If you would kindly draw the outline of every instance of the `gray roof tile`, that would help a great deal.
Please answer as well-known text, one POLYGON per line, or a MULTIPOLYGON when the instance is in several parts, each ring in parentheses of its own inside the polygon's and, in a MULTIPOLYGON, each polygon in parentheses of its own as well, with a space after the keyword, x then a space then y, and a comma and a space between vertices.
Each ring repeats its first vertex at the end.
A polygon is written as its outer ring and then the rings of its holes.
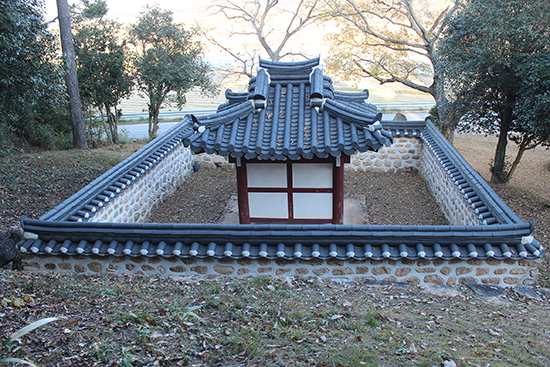
POLYGON ((227 103, 220 106, 217 113, 205 116, 185 116, 189 122, 194 121, 195 133, 186 138, 184 144, 191 147, 194 152, 203 152, 225 156, 281 160, 287 158, 295 160, 301 157, 309 159, 315 155, 321 158, 329 156, 350 155, 358 151, 377 150, 392 143, 392 136, 390 132, 382 129, 380 122, 382 115, 376 112, 376 107, 366 102, 368 92, 356 93, 334 92, 331 79, 324 76, 318 58, 302 63, 273 63, 262 60, 260 69, 257 76, 251 79, 248 94, 226 91, 227 103))

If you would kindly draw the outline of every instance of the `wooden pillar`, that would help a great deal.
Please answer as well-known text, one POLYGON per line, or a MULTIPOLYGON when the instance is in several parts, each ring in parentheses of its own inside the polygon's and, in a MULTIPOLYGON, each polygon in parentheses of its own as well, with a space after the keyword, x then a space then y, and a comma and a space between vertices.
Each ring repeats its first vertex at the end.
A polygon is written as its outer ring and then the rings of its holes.
POLYGON ((237 186, 238 196, 239 222, 241 224, 251 224, 250 217, 248 197, 248 185, 246 169, 246 165, 240 158, 236 158, 236 163, 237 186))
POLYGON ((343 156, 336 157, 336 159, 333 170, 333 219, 332 224, 343 224, 344 212, 344 164, 345 160, 343 156))

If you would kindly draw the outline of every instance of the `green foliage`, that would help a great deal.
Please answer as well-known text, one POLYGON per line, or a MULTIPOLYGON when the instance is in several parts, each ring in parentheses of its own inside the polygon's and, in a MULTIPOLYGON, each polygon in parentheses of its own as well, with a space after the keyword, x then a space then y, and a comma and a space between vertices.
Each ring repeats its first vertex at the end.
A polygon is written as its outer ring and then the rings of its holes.
POLYGON ((534 3, 527 0, 475 0, 467 3, 450 23, 445 37, 440 46, 439 50, 449 84, 453 95, 455 108, 470 111, 466 123, 475 130, 500 134, 492 169, 493 173, 492 180, 496 182, 507 182, 511 177, 524 151, 542 144, 548 144, 550 107, 548 90, 550 86, 550 70, 549 66, 550 52, 550 35, 546 29, 550 21, 550 0, 534 3), (519 152, 514 162, 507 169, 506 158, 506 145, 509 137, 519 145, 519 152))
POLYGON ((202 44, 194 39, 198 32, 197 29, 185 30, 182 25, 173 22, 172 12, 160 9, 156 5, 142 13, 137 24, 134 25, 130 31, 130 36, 136 48, 134 55, 133 63, 138 90, 149 98, 149 133, 150 139, 156 137, 158 129, 158 115, 170 92, 175 94, 173 102, 180 108, 185 104, 185 93, 195 87, 200 87, 203 93, 213 94, 217 91, 210 75, 211 68, 202 58, 202 44))
POLYGON ((104 129, 108 140, 115 143, 119 143, 118 124, 122 111, 116 107, 123 98, 130 97, 133 81, 128 69, 128 57, 126 41, 119 39, 120 25, 116 22, 100 20, 94 22, 77 24, 74 36, 74 42, 80 93, 84 104, 94 106, 100 110, 104 129))
POLYGON ((82 0, 78 4, 71 7, 71 15, 72 23, 80 23, 86 21, 90 21, 102 19, 106 14, 108 12, 108 8, 105 0, 82 0))
POLYGON ((513 131, 518 134, 511 135, 510 139, 520 146, 526 144, 526 140, 531 140, 531 145, 537 145, 550 146, 550 52, 546 52, 533 54, 525 57, 524 62, 516 67, 516 72, 522 76, 524 81, 520 86, 516 103, 516 110, 513 131))
POLYGON ((22 139, 34 145, 55 145, 55 140, 50 139, 49 131, 54 130, 56 136, 65 134, 70 127, 67 114, 62 110, 66 109, 62 71, 53 36, 48 32, 43 20, 41 2, 34 0, 9 0, 0 2, 0 100, 1 130, 9 133, 6 139, 13 142, 4 142, 2 150, 10 149, 16 139, 22 139))

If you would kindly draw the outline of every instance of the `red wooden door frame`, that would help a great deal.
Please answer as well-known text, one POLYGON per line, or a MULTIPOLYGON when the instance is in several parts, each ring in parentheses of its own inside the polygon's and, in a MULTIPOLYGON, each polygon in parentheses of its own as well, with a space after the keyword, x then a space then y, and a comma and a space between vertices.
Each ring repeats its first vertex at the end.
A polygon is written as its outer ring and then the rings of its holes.
POLYGON ((325 159, 315 158, 309 160, 289 161, 280 161, 250 160, 230 158, 230 162, 235 163, 236 167, 238 197, 239 219, 240 224, 261 223, 275 222, 280 223, 324 223, 343 224, 344 188, 344 164, 350 162, 350 157, 345 155, 338 157, 330 157, 325 159), (322 219, 293 219, 292 194, 295 192, 328 192, 332 193, 333 212, 332 219, 328 220, 322 219), (306 189, 294 189, 292 186, 292 164, 305 164, 307 163, 331 163, 333 168, 333 187, 330 189, 320 189, 316 188, 306 189), (248 196, 248 192, 286 192, 288 195, 288 202, 289 218, 284 219, 266 218, 251 218, 250 214, 248 196), (263 164, 280 163, 285 163, 287 166, 287 188, 283 189, 277 188, 262 188, 260 189, 248 188, 247 167, 247 163, 259 163, 263 164))

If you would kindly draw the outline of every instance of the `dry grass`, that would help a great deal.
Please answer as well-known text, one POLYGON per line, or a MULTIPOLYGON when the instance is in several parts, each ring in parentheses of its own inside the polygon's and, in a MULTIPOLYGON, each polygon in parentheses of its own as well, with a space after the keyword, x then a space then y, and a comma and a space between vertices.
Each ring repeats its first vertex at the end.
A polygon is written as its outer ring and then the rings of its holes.
POLYGON ((78 276, 50 273, 0 273, 1 340, 22 326, 41 318, 55 316, 60 320, 30 334, 14 347, 0 350, 0 356, 25 357, 44 366, 360 366, 439 366, 444 359, 452 359, 460 366, 541 366, 550 364, 549 338, 550 310, 548 303, 530 303, 512 293, 497 303, 481 299, 463 286, 458 295, 434 295, 417 288, 373 287, 362 284, 341 284, 302 279, 284 280, 260 277, 241 280, 146 277, 118 275, 78 276))

